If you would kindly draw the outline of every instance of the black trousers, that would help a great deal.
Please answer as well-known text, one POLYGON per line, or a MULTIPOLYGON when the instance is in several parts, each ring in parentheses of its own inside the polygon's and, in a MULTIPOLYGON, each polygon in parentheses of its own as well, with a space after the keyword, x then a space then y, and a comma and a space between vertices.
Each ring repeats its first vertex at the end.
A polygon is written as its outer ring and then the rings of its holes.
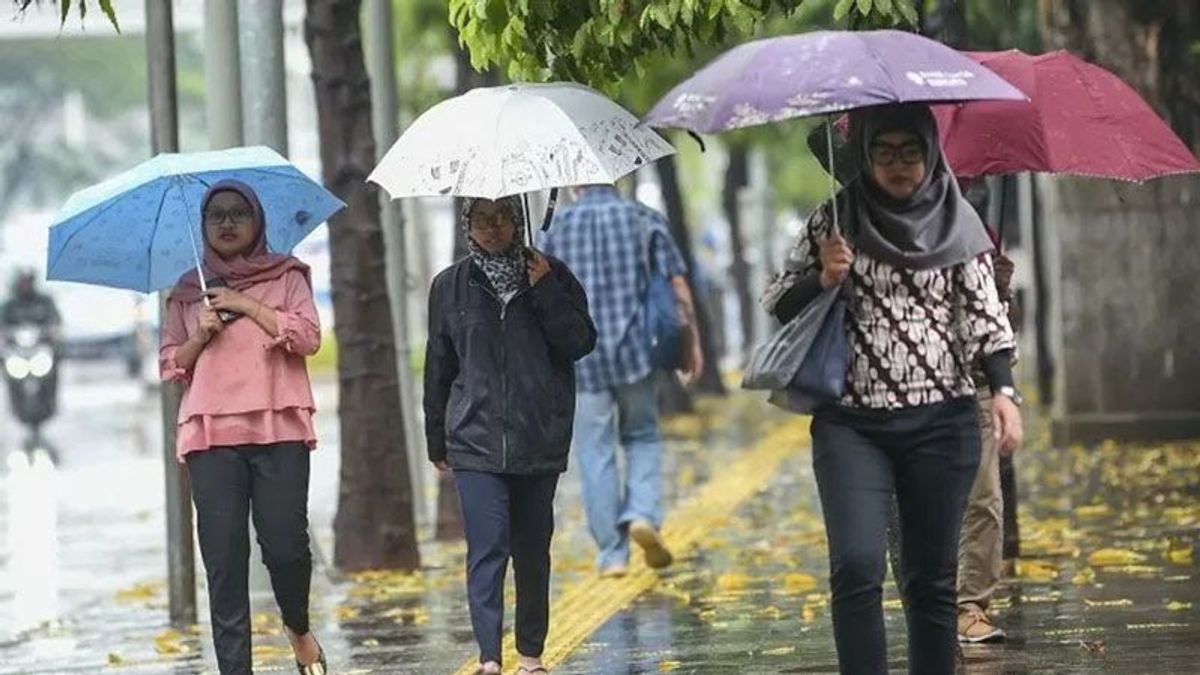
POLYGON ((312 564, 308 535, 307 506, 310 465, 309 449, 304 443, 283 443, 269 446, 220 447, 186 455, 197 522, 200 549, 207 573, 212 628, 219 669, 222 675, 248 675, 251 671, 251 631, 248 581, 249 549, 248 520, 252 513, 262 554, 285 625, 300 636, 309 631, 308 609, 312 564))
POLYGON ((479 645, 481 662, 501 662, 504 583, 510 557, 513 563, 516 591, 515 632, 518 652, 523 656, 540 657, 543 651, 549 624, 550 545, 554 528, 553 502, 559 475, 519 476, 467 471, 455 471, 468 544, 467 579, 470 614, 474 634, 479 645))
POLYGON ((956 644, 956 583, 958 542, 965 505, 980 459, 981 443, 976 400, 972 397, 900 411, 872 411, 830 406, 817 412, 812 423, 814 466, 829 540, 833 623, 841 672, 850 675, 876 675, 888 672, 886 640, 882 607, 882 586, 885 573, 886 535, 893 499, 898 504, 901 530, 902 594, 907 600, 909 673, 924 675, 951 675, 955 672, 956 644))

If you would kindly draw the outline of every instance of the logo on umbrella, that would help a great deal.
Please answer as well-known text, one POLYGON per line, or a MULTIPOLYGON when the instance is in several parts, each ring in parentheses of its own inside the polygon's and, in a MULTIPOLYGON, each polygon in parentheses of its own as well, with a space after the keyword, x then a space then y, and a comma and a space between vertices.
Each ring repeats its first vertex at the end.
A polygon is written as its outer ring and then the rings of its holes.
POLYGON ((937 88, 962 87, 968 86, 968 81, 974 77, 974 73, 965 70, 955 72, 935 71, 909 71, 905 73, 909 80, 919 86, 927 86, 937 88))

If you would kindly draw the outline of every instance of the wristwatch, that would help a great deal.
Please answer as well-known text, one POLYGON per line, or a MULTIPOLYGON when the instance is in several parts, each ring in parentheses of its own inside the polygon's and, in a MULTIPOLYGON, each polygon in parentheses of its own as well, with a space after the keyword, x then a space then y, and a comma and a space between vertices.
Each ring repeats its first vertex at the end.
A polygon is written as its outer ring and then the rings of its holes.
POLYGON ((1019 407, 1023 406, 1024 402, 1024 399, 1018 390, 1012 386, 1002 386, 995 389, 993 393, 1005 396, 1014 402, 1013 403, 1019 407))

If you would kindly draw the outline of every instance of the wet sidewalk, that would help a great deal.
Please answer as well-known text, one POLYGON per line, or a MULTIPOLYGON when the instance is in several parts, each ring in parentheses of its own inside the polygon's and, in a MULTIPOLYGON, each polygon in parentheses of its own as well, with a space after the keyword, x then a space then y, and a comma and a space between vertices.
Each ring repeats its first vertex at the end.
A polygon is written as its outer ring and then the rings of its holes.
MULTIPOLYGON (((559 673, 836 673, 828 608, 824 538, 803 421, 773 411, 753 397, 738 395, 724 401, 704 401, 698 414, 669 421, 667 458, 668 539, 680 547, 681 562, 661 576, 636 567, 626 580, 600 582, 592 575, 593 546, 586 532, 577 475, 565 475, 559 491, 552 625, 547 657, 559 673)), ((966 673, 1200 673, 1200 586, 1192 553, 1200 533, 1200 443, 1163 446, 1050 449, 1042 438, 1019 458, 1024 554, 1017 577, 1004 586, 997 618, 1012 638, 1006 645, 965 648, 966 673)), ((42 555, 54 562, 56 620, 14 631, 45 601, 46 588, 0 581, 0 673, 166 673, 181 675, 215 672, 206 624, 177 633, 166 624, 160 461, 146 454, 109 458, 98 468, 64 466, 57 474, 57 538, 42 555), (121 490, 104 489, 114 476, 121 476, 121 490)), ((426 568, 419 574, 374 573, 344 579, 322 569, 314 579, 313 622, 336 673, 453 673, 474 656, 462 579, 463 546, 422 545, 426 568)), ((336 418, 325 412, 319 422, 324 446, 313 459, 312 519, 322 551, 327 553, 337 485, 336 418)), ((254 597, 256 672, 294 672, 268 592, 254 597)), ((893 588, 885 610, 895 669, 904 672, 903 619, 893 588)), ((7 489, 0 512, 0 536, 12 538, 12 493, 7 489)), ((6 559, 5 570, 30 570, 34 561, 6 559)), ((333 411, 327 390, 319 392, 324 410, 333 411)))
MULTIPOLYGON (((1018 457, 1021 498, 1022 558, 1017 564, 1017 576, 1005 582, 995 607, 995 621, 1009 632, 1006 644, 964 646, 962 672, 986 674, 1051 673, 1200 673, 1200 581, 1193 554, 1200 531, 1200 443, 1124 447, 1111 443, 1095 449, 1051 449, 1043 438, 1018 457)), ((559 667, 559 674, 678 673, 837 673, 829 610, 826 547, 809 452, 790 456, 770 488, 728 518, 683 564, 666 573, 658 587, 604 624, 559 667)), ((885 613, 893 672, 906 673, 903 610, 891 581, 885 591, 885 613)))

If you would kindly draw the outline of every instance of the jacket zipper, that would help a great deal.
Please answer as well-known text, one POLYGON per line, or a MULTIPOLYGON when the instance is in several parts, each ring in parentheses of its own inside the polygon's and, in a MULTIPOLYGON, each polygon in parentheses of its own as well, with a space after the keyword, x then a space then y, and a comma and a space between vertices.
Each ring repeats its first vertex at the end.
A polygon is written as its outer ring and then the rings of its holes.
POLYGON ((507 362, 506 333, 506 320, 508 304, 516 300, 524 291, 520 291, 506 303, 490 288, 482 284, 477 284, 497 301, 500 306, 499 314, 501 333, 501 367, 502 403, 501 435, 502 443, 502 470, 507 470, 508 448, 508 442, 507 427, 508 423, 507 362))

